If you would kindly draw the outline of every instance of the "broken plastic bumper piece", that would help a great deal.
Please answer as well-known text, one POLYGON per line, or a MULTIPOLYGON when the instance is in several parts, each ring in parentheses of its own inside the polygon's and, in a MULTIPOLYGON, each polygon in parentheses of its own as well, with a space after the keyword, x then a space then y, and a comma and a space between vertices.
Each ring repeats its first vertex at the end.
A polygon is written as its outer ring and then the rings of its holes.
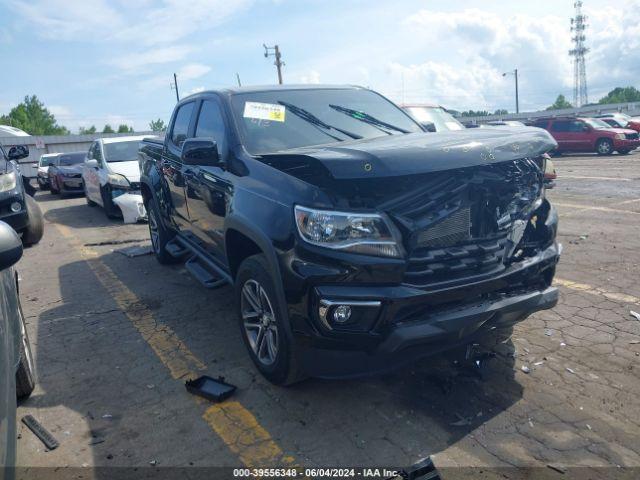
POLYGON ((147 219, 147 213, 144 204, 142 195, 138 193, 125 193, 113 198, 113 201, 120 209, 123 215, 124 223, 135 223, 138 221, 147 219))

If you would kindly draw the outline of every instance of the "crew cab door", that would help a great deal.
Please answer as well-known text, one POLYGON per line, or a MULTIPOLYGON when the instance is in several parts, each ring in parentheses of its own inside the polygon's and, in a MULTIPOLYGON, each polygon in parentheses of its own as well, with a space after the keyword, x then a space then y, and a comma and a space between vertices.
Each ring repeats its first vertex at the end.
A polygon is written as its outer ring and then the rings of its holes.
POLYGON ((211 139, 216 142, 221 165, 217 166, 206 166, 192 165, 185 168, 186 195, 192 232, 198 236, 204 246, 222 266, 226 266, 226 259, 224 241, 224 222, 227 211, 227 207, 232 190, 232 175, 223 166, 227 157, 228 142, 226 136, 227 131, 221 106, 215 97, 203 99, 198 106, 198 114, 193 137, 211 139))
POLYGON ((171 217, 173 222, 181 229, 189 229, 189 214, 185 190, 186 186, 184 174, 185 168, 181 161, 181 152, 184 141, 192 135, 192 118, 194 117, 196 101, 181 104, 174 116, 170 131, 165 142, 161 159, 161 170, 169 189, 172 204, 171 217))

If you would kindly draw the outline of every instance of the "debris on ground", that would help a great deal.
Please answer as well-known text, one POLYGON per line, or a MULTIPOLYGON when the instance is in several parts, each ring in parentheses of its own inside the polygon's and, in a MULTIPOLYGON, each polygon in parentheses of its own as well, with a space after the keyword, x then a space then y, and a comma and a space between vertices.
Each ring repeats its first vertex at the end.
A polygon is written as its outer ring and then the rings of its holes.
POLYGON ((31 415, 25 415, 21 420, 43 443, 47 448, 49 450, 53 450, 57 448, 59 444, 55 437, 47 430, 31 415))
POLYGON ((537 361, 539 362, 535 362, 533 365, 535 366, 539 366, 545 363, 543 362, 545 361, 537 361))
POLYGON ((107 240, 99 242, 90 243, 86 243, 83 245, 87 247, 96 246, 117 245, 131 243, 139 243, 143 242, 148 241, 148 238, 141 239, 134 239, 112 240, 107 240))
POLYGON ((460 420, 458 420, 449 424, 452 426, 466 426, 471 425, 472 422, 470 417, 464 417, 458 413, 454 412, 455 416, 460 420))
POLYGON ((544 333, 545 333, 546 336, 552 336, 553 334, 553 330, 551 329, 545 329, 544 333))
POLYGON ((109 414, 106 414, 102 415, 102 418, 105 419, 109 419, 113 418, 113 415, 109 414))
POLYGON ((140 256, 149 255, 153 253, 152 247, 149 245, 140 246, 142 245, 134 246, 116 250, 113 252, 119 253, 130 258, 132 258, 140 256))
POLYGON ((216 379, 204 375, 194 380, 186 380, 185 385, 186 389, 191 393, 215 402, 221 402, 228 398, 235 392, 236 386, 229 384, 224 381, 224 377, 219 377, 216 379))
POLYGON ((640 320, 640 313, 636 312, 632 310, 631 309, 630 314, 638 320, 640 320))
POLYGON ((572 369, 568 367, 566 367, 566 370, 570 373, 575 374, 575 371, 572 369))
POLYGON ((521 370, 525 373, 527 374, 530 373, 530 368, 528 366, 524 365, 522 365, 521 370))
POLYGON ((148 463, 152 466, 156 466, 158 464, 157 460, 153 460, 148 463))
POLYGON ((561 342, 560 345, 562 347, 566 346, 566 343, 565 342, 561 342))
POLYGON ((551 464, 547 464, 547 466, 548 468, 557 472, 561 474, 564 474, 566 471, 566 469, 557 465, 551 464))

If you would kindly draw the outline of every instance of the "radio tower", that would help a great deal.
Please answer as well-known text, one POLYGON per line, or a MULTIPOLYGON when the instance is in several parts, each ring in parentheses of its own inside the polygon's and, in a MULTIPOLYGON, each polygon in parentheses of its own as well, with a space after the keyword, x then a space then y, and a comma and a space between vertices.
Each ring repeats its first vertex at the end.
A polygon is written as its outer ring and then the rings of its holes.
POLYGON ((585 45, 586 38, 585 33, 587 17, 582 14, 582 8, 583 2, 578 0, 574 3, 575 11, 575 15, 571 20, 571 32, 575 35, 571 38, 575 47, 569 51, 569 55, 573 57, 574 67, 574 88, 573 99, 575 107, 579 107, 588 103, 586 70, 585 65, 585 55, 589 50, 585 45))

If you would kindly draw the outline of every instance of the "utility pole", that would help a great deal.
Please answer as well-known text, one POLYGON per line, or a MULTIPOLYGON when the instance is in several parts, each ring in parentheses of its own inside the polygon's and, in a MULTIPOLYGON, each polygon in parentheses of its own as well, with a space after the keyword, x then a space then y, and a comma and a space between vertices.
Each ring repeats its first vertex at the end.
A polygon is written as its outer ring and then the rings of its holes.
POLYGON ((262 44, 265 50, 264 55, 266 59, 270 56, 275 56, 275 60, 274 64, 277 68, 278 78, 279 85, 283 83, 282 76, 282 72, 281 70, 285 63, 281 61, 281 53, 278 44, 272 47, 268 47, 266 44, 262 44), (270 52, 273 50, 273 53, 270 52))
POLYGON ((239 87, 241 87, 241 82, 240 78, 239 73, 236 73, 237 81, 239 87))
POLYGON ((175 72, 173 75, 174 79, 174 83, 170 83, 171 89, 175 89, 176 95, 176 101, 178 102, 180 101, 179 96, 178 86, 177 81, 177 76, 175 72))
POLYGON ((512 72, 506 72, 501 75, 504 77, 508 75, 514 75, 515 79, 515 95, 516 113, 519 113, 519 97, 518 76, 518 70, 517 68, 512 72))
POLYGON ((583 2, 579 0, 574 3, 575 15, 571 20, 571 32, 575 33, 572 39, 574 45, 568 54, 573 57, 574 69, 574 90, 573 95, 574 103, 574 107, 579 107, 588 103, 586 70, 585 63, 585 56, 589 49, 585 45, 586 38, 585 33, 587 26, 587 16, 583 14, 581 10, 583 2))

